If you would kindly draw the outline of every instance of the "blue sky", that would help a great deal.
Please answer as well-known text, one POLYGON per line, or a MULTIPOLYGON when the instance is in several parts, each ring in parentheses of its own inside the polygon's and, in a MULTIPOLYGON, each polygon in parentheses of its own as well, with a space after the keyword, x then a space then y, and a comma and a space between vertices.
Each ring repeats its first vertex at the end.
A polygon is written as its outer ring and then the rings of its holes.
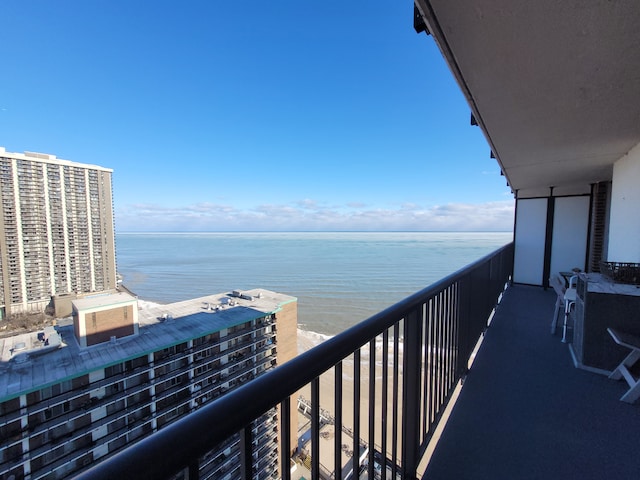
POLYGON ((514 200, 479 128, 470 126, 470 110, 431 37, 414 32, 412 0, 299 2, 281 1, 47 1, 3 0, 0 4, 0 66, 0 144, 10 152, 34 151, 55 154, 60 158, 112 168, 116 231, 474 230, 512 230, 514 200))

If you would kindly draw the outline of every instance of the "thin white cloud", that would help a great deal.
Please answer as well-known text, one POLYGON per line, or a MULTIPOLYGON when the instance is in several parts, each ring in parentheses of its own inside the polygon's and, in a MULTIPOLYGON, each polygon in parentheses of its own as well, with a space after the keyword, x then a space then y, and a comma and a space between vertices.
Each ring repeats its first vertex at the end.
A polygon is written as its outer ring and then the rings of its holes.
POLYGON ((355 209, 363 208, 367 205, 366 204, 361 202, 348 202, 346 206, 350 208, 357 208, 355 209))
POLYGON ((315 201, 306 199, 291 205, 260 205, 252 209, 244 210, 227 205, 210 203, 200 203, 183 207, 168 207, 152 204, 135 204, 116 209, 116 227, 118 231, 507 231, 513 228, 514 205, 512 200, 473 204, 456 203, 426 207, 410 203, 388 209, 349 205, 339 206, 325 206, 315 201))
POLYGON ((314 210, 318 208, 318 202, 314 200, 310 199, 305 199, 295 203, 300 207, 306 209, 314 209, 314 210))

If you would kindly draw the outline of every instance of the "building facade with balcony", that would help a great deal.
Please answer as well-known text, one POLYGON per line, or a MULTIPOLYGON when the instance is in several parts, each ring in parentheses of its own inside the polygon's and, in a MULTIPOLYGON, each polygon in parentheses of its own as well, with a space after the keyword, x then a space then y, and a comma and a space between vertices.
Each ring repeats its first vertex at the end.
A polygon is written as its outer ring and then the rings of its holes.
POLYGON ((115 245, 111 180, 112 170, 97 166, 57 159, 55 155, 27 152, 23 154, 6 152, 4 148, 0 148, 0 310, 3 316, 15 313, 43 311, 53 296, 59 295, 106 291, 116 288, 115 245))
MULTIPOLYGON (((136 299, 122 293, 85 298, 74 302, 74 319, 46 329, 0 340, 2 359, 0 366, 0 479, 61 479, 77 473, 146 437, 292 358, 297 354, 297 301, 293 297, 257 289, 250 291, 216 295, 138 310, 136 299), (109 325, 98 336, 91 329, 92 323, 109 325)), ((268 479, 279 478, 279 453, 278 408, 272 408, 251 423, 253 437, 251 449, 255 460, 252 478, 268 479)), ((235 434, 202 456, 199 468, 200 478, 231 479, 239 477, 241 438, 235 434)))

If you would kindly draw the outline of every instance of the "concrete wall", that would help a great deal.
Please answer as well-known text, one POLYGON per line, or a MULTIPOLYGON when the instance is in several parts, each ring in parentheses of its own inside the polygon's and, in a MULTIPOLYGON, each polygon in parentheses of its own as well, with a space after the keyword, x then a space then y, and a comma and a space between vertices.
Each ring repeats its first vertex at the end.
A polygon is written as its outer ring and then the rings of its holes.
POLYGON ((56 318, 62 318, 70 316, 73 314, 73 307, 72 302, 79 297, 74 293, 53 296, 54 314, 56 318))
POLYGON ((536 285, 541 285, 543 280, 543 272, 546 230, 547 204, 549 200, 545 198, 519 200, 516 212, 515 251, 513 281, 517 283, 536 285))
POLYGON ((103 306, 87 309, 79 309, 74 306, 73 317, 75 334, 80 346, 83 348, 101 343, 110 341, 111 337, 121 338, 139 333, 138 332, 138 313, 135 299, 131 303, 112 306, 103 306))
POLYGON ((549 276, 561 271, 569 271, 574 268, 586 270, 587 240, 589 236, 589 218, 591 197, 583 195, 562 197, 529 199, 518 199, 517 203, 515 231, 514 282, 532 285, 544 285, 549 278, 545 278, 546 265, 548 265, 549 276), (548 225, 548 212, 552 208, 553 217, 548 225), (549 232, 550 238, 546 237, 549 232))
POLYGON ((297 301, 282 305, 281 310, 276 313, 277 345, 277 364, 281 365, 297 356, 297 301))
POLYGON ((134 311, 132 304, 125 306, 119 306, 105 310, 88 313, 82 312, 81 314, 85 322, 86 342, 88 346, 109 341, 111 337, 119 338, 135 334, 134 311))
MULTIPOLYGON (((276 313, 277 343, 276 356, 278 366, 296 357, 298 353, 297 346, 297 301, 281 305, 281 310, 276 313)), ((292 402, 292 409, 290 429, 289 434, 291 439, 297 438, 298 424, 295 404, 296 394, 292 402)), ((288 465, 280 465, 280 456, 278 462, 280 472, 291 467, 288 465)), ((297 442, 291 441, 291 455, 297 446, 297 442)), ((282 418, 280 406, 277 406, 278 418, 282 418)))
POLYGON ((550 269, 551 274, 563 271, 569 271, 575 268, 586 270, 585 265, 589 227, 589 221, 590 197, 586 196, 556 197, 553 223, 552 246, 550 269))
POLYGON ((614 164, 612 187, 609 238, 607 260, 617 262, 640 262, 640 143, 614 164))

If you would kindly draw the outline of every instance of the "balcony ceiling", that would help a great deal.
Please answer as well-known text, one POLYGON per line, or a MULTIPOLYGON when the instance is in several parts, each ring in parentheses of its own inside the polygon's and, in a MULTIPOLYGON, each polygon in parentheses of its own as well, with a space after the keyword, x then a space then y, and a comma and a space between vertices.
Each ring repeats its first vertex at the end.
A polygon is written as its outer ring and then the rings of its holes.
POLYGON ((640 142, 640 3, 635 1, 597 0, 467 0, 463 2, 447 0, 415 0, 426 24, 452 69, 511 187, 522 196, 545 194, 550 186, 559 187, 576 186, 587 189, 590 183, 612 179, 612 164, 640 142))

